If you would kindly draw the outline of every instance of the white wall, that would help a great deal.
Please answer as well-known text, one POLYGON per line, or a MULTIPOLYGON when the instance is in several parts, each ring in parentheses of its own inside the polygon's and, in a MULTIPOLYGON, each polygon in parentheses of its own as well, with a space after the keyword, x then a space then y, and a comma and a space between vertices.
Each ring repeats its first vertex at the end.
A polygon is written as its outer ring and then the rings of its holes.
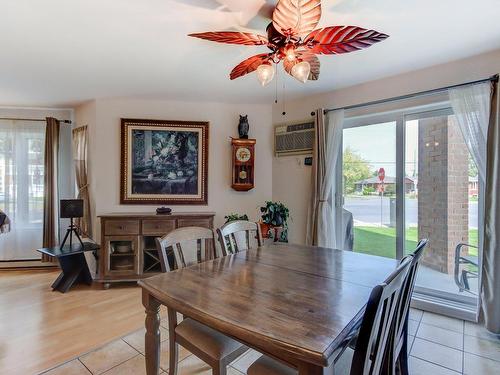
MULTIPOLYGON (((121 205, 119 201, 120 177, 120 118, 127 118, 210 121, 209 140, 208 206, 170 206, 176 211, 216 211, 215 225, 222 225, 224 216, 231 212, 246 213, 254 220, 258 220, 258 206, 272 197, 272 110, 270 105, 229 104, 205 102, 186 102, 124 98, 99 100, 86 103, 76 108, 75 115, 77 126, 90 125, 90 183, 93 202, 94 216, 116 212, 153 212, 158 205, 121 205), (237 137, 238 114, 248 114, 250 125, 250 138, 257 138, 256 151, 256 165, 255 188, 248 192, 237 192, 231 189, 231 157, 230 136, 237 137)), ((98 221, 94 219, 94 238, 99 239, 98 221)))
MULTIPOLYGON (((366 83, 318 95, 314 95, 298 100, 286 103, 286 116, 282 116, 282 104, 275 105, 273 109, 273 124, 300 121, 313 118, 309 114, 317 108, 335 108, 403 95, 465 82, 486 78, 500 72, 500 49, 492 52, 461 60, 366 83)), ((308 200, 310 192, 311 167, 303 165, 303 157, 292 156, 288 157, 273 158, 273 200, 280 200, 289 206, 293 220, 290 226, 289 237, 291 242, 304 243, 305 239, 308 200)))

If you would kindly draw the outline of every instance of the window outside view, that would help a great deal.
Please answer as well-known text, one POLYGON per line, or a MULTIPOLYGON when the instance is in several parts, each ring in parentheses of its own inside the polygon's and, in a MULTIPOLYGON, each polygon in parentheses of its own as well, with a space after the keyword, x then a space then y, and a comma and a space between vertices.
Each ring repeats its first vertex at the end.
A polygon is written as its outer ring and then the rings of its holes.
MULTIPOLYGON (((420 238, 430 239, 429 249, 424 256, 417 282, 418 286, 431 290, 438 290, 449 294, 474 297, 477 293, 478 199, 479 194, 477 170, 465 144, 454 116, 438 115, 405 121, 405 167, 404 185, 405 223, 405 242, 403 253, 408 254, 414 250, 420 238)), ((344 209, 350 212, 353 218, 353 251, 387 257, 396 258, 397 219, 396 214, 396 121, 344 129, 343 136, 343 185, 344 209)))

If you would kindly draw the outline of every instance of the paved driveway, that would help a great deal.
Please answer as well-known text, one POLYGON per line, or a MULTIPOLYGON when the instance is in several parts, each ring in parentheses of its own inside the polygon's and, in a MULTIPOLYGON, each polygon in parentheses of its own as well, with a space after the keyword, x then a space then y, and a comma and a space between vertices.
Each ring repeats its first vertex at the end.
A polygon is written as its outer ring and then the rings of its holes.
MULTIPOLYGON (((390 222, 390 198, 385 197, 381 198, 376 196, 364 197, 346 197, 345 200, 344 208, 352 213, 355 221, 357 225, 380 225, 382 219, 383 225, 388 225, 390 222)), ((418 222, 418 203, 417 199, 406 199, 406 226, 417 226, 418 222)), ((478 224, 478 202, 470 202, 469 211, 469 228, 477 228, 478 224)))

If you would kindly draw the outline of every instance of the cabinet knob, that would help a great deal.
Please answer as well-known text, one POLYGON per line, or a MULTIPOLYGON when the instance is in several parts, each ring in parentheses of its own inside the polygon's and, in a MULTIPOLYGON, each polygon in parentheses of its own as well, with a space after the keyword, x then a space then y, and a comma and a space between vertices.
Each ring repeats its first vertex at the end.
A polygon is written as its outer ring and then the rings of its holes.
POLYGON ((123 230, 123 226, 121 224, 118 228, 121 230, 123 230))

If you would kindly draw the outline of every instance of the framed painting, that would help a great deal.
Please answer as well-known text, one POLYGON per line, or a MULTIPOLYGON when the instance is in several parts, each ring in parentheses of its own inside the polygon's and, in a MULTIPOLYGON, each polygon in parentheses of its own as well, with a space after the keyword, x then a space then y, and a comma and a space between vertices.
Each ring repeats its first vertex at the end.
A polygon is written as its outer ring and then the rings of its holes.
POLYGON ((121 204, 154 204, 177 205, 206 205, 208 201, 207 182, 208 162, 208 136, 209 122, 203 122, 130 119, 121 119, 121 204))

